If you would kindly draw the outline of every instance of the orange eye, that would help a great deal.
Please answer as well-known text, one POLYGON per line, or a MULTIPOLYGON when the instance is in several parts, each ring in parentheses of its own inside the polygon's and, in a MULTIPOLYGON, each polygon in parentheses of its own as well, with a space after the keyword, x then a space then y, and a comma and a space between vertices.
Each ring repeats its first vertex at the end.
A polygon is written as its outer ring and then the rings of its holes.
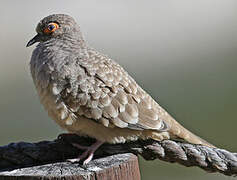
POLYGON ((47 34, 54 32, 55 30, 59 28, 59 25, 56 23, 49 23, 47 27, 44 29, 44 33, 47 34))

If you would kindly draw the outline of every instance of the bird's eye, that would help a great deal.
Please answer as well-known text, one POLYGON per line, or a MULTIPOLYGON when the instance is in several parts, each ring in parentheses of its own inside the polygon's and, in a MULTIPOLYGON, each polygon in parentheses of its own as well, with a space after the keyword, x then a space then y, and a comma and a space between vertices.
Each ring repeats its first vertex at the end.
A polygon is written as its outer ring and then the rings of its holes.
POLYGON ((44 33, 47 34, 49 34, 53 32, 60 27, 59 26, 57 23, 49 23, 47 27, 44 29, 44 33))
POLYGON ((48 27, 48 28, 51 32, 54 28, 55 30, 55 25, 54 24, 50 24, 48 27))

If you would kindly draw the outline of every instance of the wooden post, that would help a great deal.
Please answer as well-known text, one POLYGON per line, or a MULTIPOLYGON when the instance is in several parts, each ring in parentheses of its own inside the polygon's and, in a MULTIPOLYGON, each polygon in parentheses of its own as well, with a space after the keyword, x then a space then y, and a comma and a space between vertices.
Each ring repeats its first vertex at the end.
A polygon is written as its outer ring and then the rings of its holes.
POLYGON ((124 154, 120 154, 109 156, 91 161, 88 165, 82 165, 75 163, 73 164, 69 162, 61 162, 48 164, 37 166, 16 169, 5 171, 0 171, 0 180, 26 180, 30 179, 51 180, 140 180, 140 173, 139 168, 138 159, 136 155, 129 153, 124 154))

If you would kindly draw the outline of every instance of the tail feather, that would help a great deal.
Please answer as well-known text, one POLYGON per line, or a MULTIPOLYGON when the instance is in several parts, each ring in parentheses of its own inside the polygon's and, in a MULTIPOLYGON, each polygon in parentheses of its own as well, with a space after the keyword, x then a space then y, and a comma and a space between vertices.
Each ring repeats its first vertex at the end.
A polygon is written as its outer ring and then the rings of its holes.
POLYGON ((198 144, 210 147, 215 148, 215 146, 203 139, 194 134, 179 124, 180 123, 175 122, 175 125, 172 126, 170 130, 171 138, 180 139, 193 144, 198 144))

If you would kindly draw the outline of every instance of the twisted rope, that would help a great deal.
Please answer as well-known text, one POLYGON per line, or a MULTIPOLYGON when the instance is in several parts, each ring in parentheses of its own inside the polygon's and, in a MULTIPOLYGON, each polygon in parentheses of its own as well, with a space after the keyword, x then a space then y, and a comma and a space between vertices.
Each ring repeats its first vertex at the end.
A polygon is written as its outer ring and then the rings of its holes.
MULTIPOLYGON (((104 144, 95 152, 95 158, 106 157, 104 156, 131 152, 137 155, 141 155, 144 159, 149 160, 159 159, 163 161, 174 163, 175 162, 187 167, 196 166, 201 168, 208 172, 218 172, 230 176, 237 176, 237 153, 232 153, 226 150, 222 149, 190 144, 182 142, 178 142, 171 140, 165 140, 161 142, 153 140, 139 140, 134 142, 130 142, 123 144, 104 144)), ((60 135, 59 138, 53 141, 45 141, 34 143, 21 142, 8 144, 8 145, 0 147, 0 171, 35 165, 64 161, 66 159, 78 157, 79 150, 68 144, 74 142, 83 145, 89 145, 95 141, 91 138, 79 137, 76 135, 60 135)))

